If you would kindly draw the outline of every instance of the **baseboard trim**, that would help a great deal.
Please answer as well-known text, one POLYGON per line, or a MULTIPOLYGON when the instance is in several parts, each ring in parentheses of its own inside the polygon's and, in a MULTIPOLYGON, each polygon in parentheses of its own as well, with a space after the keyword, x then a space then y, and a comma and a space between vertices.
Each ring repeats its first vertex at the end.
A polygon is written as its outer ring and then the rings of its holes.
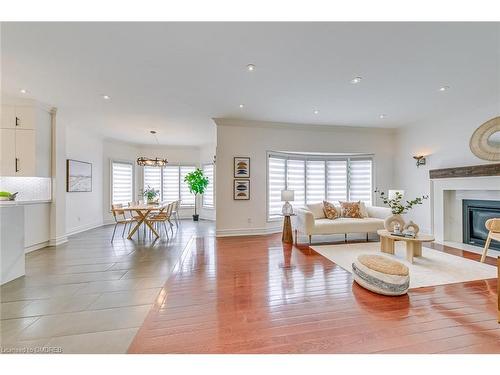
POLYGON ((74 228, 71 230, 67 231, 66 236, 70 236, 83 232, 100 227, 104 225, 103 221, 99 223, 97 223, 85 225, 74 228))
POLYGON ((45 241, 35 244, 25 247, 25 254, 29 253, 33 251, 37 250, 50 246, 50 241, 46 240, 48 241, 45 241))
POLYGON ((58 246, 67 242, 68 242, 68 240, 67 236, 61 236, 59 237, 53 238, 48 241, 48 246, 58 246))
POLYGON ((216 230, 216 237, 244 236, 263 235, 267 235, 281 232, 283 228, 279 227, 272 227, 268 228, 255 228, 233 229, 228 229, 216 230))

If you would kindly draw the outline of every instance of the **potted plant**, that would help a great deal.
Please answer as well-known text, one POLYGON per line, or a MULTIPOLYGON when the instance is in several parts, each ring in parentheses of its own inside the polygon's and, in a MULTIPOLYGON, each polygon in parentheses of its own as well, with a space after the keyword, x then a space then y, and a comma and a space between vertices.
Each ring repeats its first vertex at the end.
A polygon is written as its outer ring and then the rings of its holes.
MULTIPOLYGON (((403 196, 400 192, 396 191, 393 197, 391 198, 386 194, 382 191, 376 189, 375 191, 379 196, 383 203, 387 205, 391 208, 392 216, 388 217, 385 221, 385 228, 389 231, 393 231, 393 227, 394 223, 398 222, 402 228, 405 224, 405 223, 401 215, 405 214, 415 206, 423 203, 423 200, 428 199, 428 196, 417 197, 413 200, 402 202, 403 196)), ((411 222, 410 223, 417 226, 411 222)))
POLYGON ((156 203, 157 197, 159 194, 159 190, 156 190, 148 185, 146 189, 144 191, 143 195, 146 199, 148 204, 151 204, 156 203))
POLYGON ((193 217, 193 221, 199 221, 199 216, 197 213, 197 195, 205 194, 204 193, 209 183, 208 178, 204 176, 202 169, 197 168, 196 170, 190 173, 185 176, 184 180, 188 185, 191 193, 195 195, 195 211, 193 217))

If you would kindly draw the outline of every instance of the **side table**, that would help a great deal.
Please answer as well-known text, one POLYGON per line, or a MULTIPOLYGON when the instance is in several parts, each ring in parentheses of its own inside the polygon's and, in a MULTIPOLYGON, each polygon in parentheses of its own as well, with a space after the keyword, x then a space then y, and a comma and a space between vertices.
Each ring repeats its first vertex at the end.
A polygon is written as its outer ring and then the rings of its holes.
POLYGON ((280 215, 284 217, 283 226, 282 238, 282 242, 292 244, 293 242, 293 237, 291 223, 291 216, 295 216, 295 214, 290 214, 292 215, 280 215))

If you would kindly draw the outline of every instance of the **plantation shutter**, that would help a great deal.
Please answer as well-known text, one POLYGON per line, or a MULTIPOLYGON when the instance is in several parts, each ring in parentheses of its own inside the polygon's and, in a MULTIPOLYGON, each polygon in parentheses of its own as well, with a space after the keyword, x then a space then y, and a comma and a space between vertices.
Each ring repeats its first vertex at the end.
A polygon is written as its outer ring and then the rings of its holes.
POLYGON ((112 204, 121 204, 126 205, 133 200, 133 166, 131 163, 121 162, 112 162, 112 204))
POLYGON ((357 201, 359 200, 364 202, 368 205, 372 205, 372 193, 373 189, 372 184, 372 160, 366 159, 351 159, 349 169, 349 201, 357 201))
POLYGON ((179 166, 167 166, 163 168, 163 201, 170 202, 175 201, 179 199, 179 166))
POLYGON ((282 158, 269 157, 268 172, 268 218, 278 218, 281 213, 281 209, 283 204, 281 201, 281 190, 285 190, 285 164, 286 160, 282 158))
POLYGON ((158 167, 146 166, 142 168, 144 168, 144 190, 148 188, 148 187, 153 188, 161 194, 161 174, 162 168, 158 167))
POLYGON ((185 176, 189 173, 193 172, 196 168, 197 167, 191 166, 180 166, 180 193, 181 205, 184 206, 194 206, 195 202, 195 198, 194 194, 191 193, 187 184, 184 180, 185 176))
POLYGON ((202 203, 203 207, 209 208, 213 208, 214 206, 214 165, 212 164, 207 164, 203 166, 203 172, 205 176, 209 181, 209 182, 206 189, 204 194, 203 195, 202 203))
POLYGON ((306 187, 307 191, 306 202, 308 204, 322 202, 325 198, 325 161, 308 160, 306 163, 306 187))
POLYGON ((327 163, 327 200, 333 203, 338 203, 338 201, 347 201, 347 160, 328 160, 327 163))
POLYGON ((305 207, 305 161, 301 160, 289 159, 287 162, 287 190, 294 190, 294 201, 291 203, 293 207, 305 207))

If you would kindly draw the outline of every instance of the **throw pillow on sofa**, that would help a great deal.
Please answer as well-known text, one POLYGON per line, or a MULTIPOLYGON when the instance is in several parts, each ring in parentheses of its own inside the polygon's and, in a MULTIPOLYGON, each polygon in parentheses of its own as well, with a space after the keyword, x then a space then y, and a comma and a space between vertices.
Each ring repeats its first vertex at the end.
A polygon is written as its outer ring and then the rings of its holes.
POLYGON ((360 209, 361 215, 364 219, 365 218, 369 217, 368 210, 367 212, 366 204, 362 201, 360 201, 360 209))
POLYGON ((341 208, 341 215, 342 217, 351 218, 363 218, 362 214, 361 213, 361 206, 360 201, 354 202, 345 202, 339 201, 341 208))
POLYGON ((333 220, 339 217, 336 207, 331 203, 327 201, 323 201, 323 207, 324 213, 327 219, 333 220))
POLYGON ((325 214, 323 208, 323 203, 321 202, 319 203, 310 204, 306 205, 307 209, 312 212, 314 219, 321 219, 325 218, 325 214))

